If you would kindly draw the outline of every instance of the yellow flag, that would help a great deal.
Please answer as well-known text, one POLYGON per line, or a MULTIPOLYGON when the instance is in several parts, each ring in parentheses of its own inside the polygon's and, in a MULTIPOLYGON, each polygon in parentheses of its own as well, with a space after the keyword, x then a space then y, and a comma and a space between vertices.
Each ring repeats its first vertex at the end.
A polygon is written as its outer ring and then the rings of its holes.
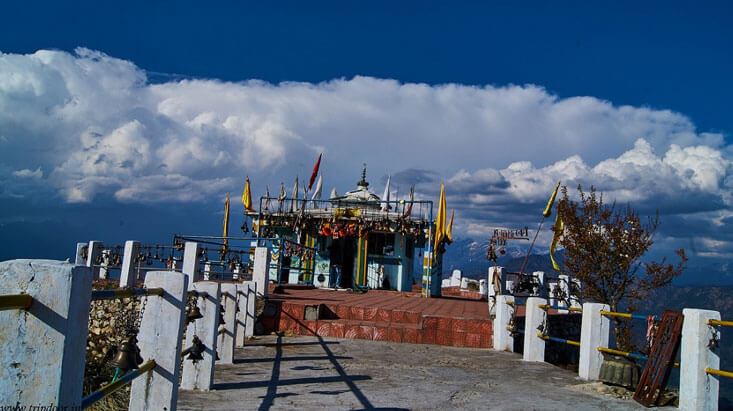
POLYGON ((438 211, 436 216, 435 225, 435 235, 434 250, 438 250, 440 244, 445 234, 446 214, 446 209, 445 188, 443 183, 441 183, 440 195, 439 200, 438 211))
POLYGON ((551 196, 548 201, 546 206, 543 212, 543 216, 546 218, 550 216, 551 215, 551 211, 553 206, 560 186, 560 182, 558 182, 551 196))
POLYGON ((455 210, 452 210, 451 216, 447 227, 445 236, 449 243, 452 243, 453 239, 452 234, 452 232, 454 217, 455 210))
POLYGON ((229 217, 230 201, 229 194, 227 191, 224 206, 223 232, 222 236, 224 237, 223 246, 223 253, 227 253, 228 243, 228 238, 227 240, 228 235, 229 217))
POLYGON ((251 212, 255 211, 252 206, 252 197, 251 192, 250 181, 248 177, 246 177, 245 185, 244 188, 242 196, 242 204, 243 204, 246 211, 250 211, 251 212))
POLYGON ((558 212, 553 228, 553 233, 554 231, 552 242, 550 248, 550 256, 553 267, 556 271, 560 271, 559 265, 554 257, 555 250, 559 241, 564 229, 564 224, 558 212))

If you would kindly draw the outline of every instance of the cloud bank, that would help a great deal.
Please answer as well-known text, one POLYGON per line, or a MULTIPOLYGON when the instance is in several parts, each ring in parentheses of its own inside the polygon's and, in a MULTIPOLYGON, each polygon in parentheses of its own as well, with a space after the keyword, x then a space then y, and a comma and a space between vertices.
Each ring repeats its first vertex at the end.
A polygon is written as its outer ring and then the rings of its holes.
MULTIPOLYGON (((559 98, 537 85, 477 87, 451 84, 433 86, 366 77, 334 80, 317 84, 291 82, 272 84, 252 80, 235 83, 212 80, 187 80, 153 84, 136 64, 81 47, 73 53, 43 50, 27 55, 0 53, 0 195, 12 198, 41 196, 70 203, 85 203, 101 200, 130 203, 217 201, 224 191, 239 191, 245 174, 251 177, 256 193, 263 193, 266 183, 274 193, 282 180, 289 186, 296 175, 307 176, 317 153, 324 152, 323 169, 326 192, 335 185, 340 193, 353 187, 363 162, 368 162, 372 183, 378 187, 388 173, 400 194, 406 194, 410 183, 417 183, 420 196, 433 197, 439 180, 446 180, 449 205, 458 208, 459 229, 473 235, 485 235, 490 225, 532 224, 556 180, 570 185, 596 185, 610 199, 631 203, 643 210, 657 209, 682 223, 716 229, 730 228, 733 182, 731 160, 733 151, 722 134, 697 131, 690 119, 679 113, 642 107, 620 106, 592 97, 559 98)), ((705 242, 706 252, 729 252, 729 238, 705 242)))

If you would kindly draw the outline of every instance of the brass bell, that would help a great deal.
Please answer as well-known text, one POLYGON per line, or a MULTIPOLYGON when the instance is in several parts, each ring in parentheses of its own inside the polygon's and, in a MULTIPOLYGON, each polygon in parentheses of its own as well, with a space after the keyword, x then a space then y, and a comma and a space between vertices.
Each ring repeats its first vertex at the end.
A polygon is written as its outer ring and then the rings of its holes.
POLYGON ((195 363, 200 360, 204 360, 203 359, 202 353, 205 351, 206 347, 196 335, 193 335, 192 345, 188 351, 188 355, 187 355, 186 359, 191 361, 195 363))
POLYGON ((200 311, 199 306, 195 305, 193 306, 187 310, 187 314, 186 319, 187 323, 190 323, 198 319, 204 318, 200 311))
POLYGON ((137 369, 138 365, 142 363, 142 359, 140 355, 140 351, 136 344, 137 341, 135 335, 130 335, 127 340, 123 342, 117 350, 115 357, 110 361, 110 365, 123 371, 123 373, 133 369, 137 369))

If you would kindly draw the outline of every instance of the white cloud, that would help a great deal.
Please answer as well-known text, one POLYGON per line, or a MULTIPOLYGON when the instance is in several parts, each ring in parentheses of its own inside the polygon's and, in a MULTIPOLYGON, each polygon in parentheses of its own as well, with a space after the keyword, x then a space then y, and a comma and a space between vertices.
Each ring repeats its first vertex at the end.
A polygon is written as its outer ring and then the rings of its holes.
POLYGON ((12 175, 19 178, 28 179, 41 179, 43 176, 43 172, 39 166, 36 170, 25 169, 19 170, 12 172, 12 175))
POLYGON ((287 82, 274 85, 255 80, 235 83, 212 80, 189 80, 149 84, 144 71, 129 62, 83 48, 73 53, 43 50, 28 55, 0 54, 0 181, 11 187, 0 193, 10 195, 23 177, 35 177, 45 190, 53 190, 66 202, 90 202, 100 197, 125 202, 169 202, 204 201, 225 190, 239 191, 245 173, 251 177, 256 194, 285 181, 288 187, 296 174, 306 177, 318 152, 325 152, 322 168, 326 187, 337 186, 340 193, 353 187, 363 162, 368 162, 373 187, 389 172, 395 185, 422 182, 417 189, 430 196, 438 187, 432 180, 444 179, 466 230, 477 233, 487 219, 510 223, 531 217, 557 180, 570 184, 594 185, 616 200, 638 202, 644 206, 659 203, 671 213, 711 212, 732 206, 731 145, 726 146, 723 134, 699 132, 689 118, 680 113, 643 107, 621 106, 593 97, 560 98, 535 85, 478 87, 449 84, 433 86, 365 77, 338 79, 318 84, 287 82))

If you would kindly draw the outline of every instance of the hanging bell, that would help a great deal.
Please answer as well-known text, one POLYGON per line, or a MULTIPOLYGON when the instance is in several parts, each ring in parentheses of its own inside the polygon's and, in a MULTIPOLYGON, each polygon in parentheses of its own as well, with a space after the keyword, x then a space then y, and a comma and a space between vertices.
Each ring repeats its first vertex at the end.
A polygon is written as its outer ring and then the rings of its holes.
POLYGON ((142 359, 140 355, 140 351, 136 344, 136 337, 132 334, 127 340, 123 342, 117 350, 115 357, 110 361, 110 365, 120 369, 124 373, 132 369, 137 369, 138 365, 142 363, 142 359))
POLYGON ((192 346, 188 350, 188 354, 186 358, 194 363, 198 361, 203 359, 202 353, 205 351, 206 347, 196 335, 193 335, 192 346))
POLYGON ((187 314, 186 318, 188 324, 198 319, 204 318, 198 306, 194 305, 188 309, 187 314))

